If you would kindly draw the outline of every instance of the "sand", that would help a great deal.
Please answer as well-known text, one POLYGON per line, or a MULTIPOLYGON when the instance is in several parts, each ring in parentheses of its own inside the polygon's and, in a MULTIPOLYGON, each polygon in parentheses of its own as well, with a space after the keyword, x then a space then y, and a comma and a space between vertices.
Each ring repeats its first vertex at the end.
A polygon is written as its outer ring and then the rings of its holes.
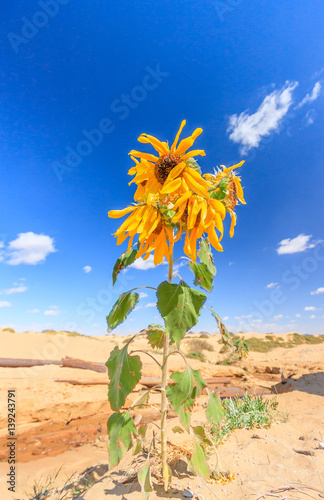
MULTIPOLYGON (((204 350, 205 362, 191 358, 190 363, 194 369, 200 369, 204 377, 230 376, 235 386, 251 392, 276 386, 279 394, 266 397, 275 398, 279 402, 277 419, 269 429, 236 430, 218 449, 223 468, 232 470, 236 479, 226 484, 210 484, 186 471, 184 462, 179 477, 174 477, 170 493, 165 494, 154 477, 156 490, 149 498, 183 498, 184 488, 189 488, 197 499, 239 499, 278 498, 321 498, 318 494, 324 494, 324 451, 318 447, 324 440, 324 344, 312 345, 299 345, 290 349, 277 348, 267 353, 250 353, 249 358, 235 366, 219 365, 220 353, 219 334, 206 339, 213 350, 204 350), (293 486, 300 489, 277 493, 278 489, 293 486), (311 456, 299 453, 294 450, 311 452, 311 456), (318 490, 304 489, 301 484, 318 490), (270 496, 261 496, 273 490, 270 496)), ((111 410, 107 400, 107 385, 74 385, 54 380, 61 379, 107 381, 107 374, 92 371, 48 365, 28 368, 0 368, 0 483, 1 499, 29 500, 35 481, 44 482, 46 478, 63 466, 54 484, 62 487, 68 475, 78 474, 79 481, 85 468, 94 467, 84 474, 99 481, 78 498, 99 500, 109 498, 142 499, 137 482, 122 484, 123 474, 132 467, 133 455, 127 454, 119 466, 108 473, 106 422, 111 410), (15 495, 8 492, 6 482, 8 470, 6 441, 7 431, 7 391, 13 387, 17 392, 17 489, 15 495)), ((30 332, 13 333, 0 329, 1 357, 59 360, 67 356, 94 362, 106 362, 112 349, 125 344, 125 337, 115 335, 95 338, 30 332)), ((143 376, 159 376, 159 368, 146 354, 140 354, 143 364, 143 376)), ((175 355, 170 357, 170 372, 184 368, 183 361, 175 355)), ((170 428, 170 439, 181 447, 189 438, 184 434, 174 435, 170 428)), ((133 349, 145 349, 149 347, 144 336, 135 338, 133 349)), ((201 407, 203 395, 193 414, 193 418, 198 424, 203 418, 201 407)), ((184 352, 188 351, 191 342, 200 336, 189 335, 182 345, 184 352)), ((137 397, 133 392, 127 401, 131 403, 137 397)), ((142 422, 151 417, 143 412, 142 422)), ((263 336, 252 332, 247 337, 263 336)), ((280 337, 288 339, 289 333, 280 337)))

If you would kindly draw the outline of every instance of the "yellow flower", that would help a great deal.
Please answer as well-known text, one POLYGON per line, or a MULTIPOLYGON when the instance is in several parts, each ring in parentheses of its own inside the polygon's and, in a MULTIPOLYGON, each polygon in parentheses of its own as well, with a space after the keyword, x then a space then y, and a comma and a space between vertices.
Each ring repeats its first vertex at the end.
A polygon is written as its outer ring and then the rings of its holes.
POLYGON ((134 179, 128 184, 135 183, 145 189, 138 188, 135 194, 137 200, 145 193, 160 194, 160 197, 167 196, 172 193, 180 194, 188 190, 203 197, 209 198, 207 190, 208 186, 206 182, 202 177, 197 169, 193 168, 189 160, 195 156, 200 155, 205 155, 204 150, 196 150, 188 151, 193 145, 196 138, 202 133, 202 129, 198 128, 188 137, 182 140, 178 143, 181 132, 187 121, 183 120, 171 148, 166 142, 162 142, 150 135, 143 133, 137 140, 142 143, 148 143, 152 145, 159 156, 151 154, 133 150, 129 153, 136 164, 128 171, 129 175, 135 175, 134 179), (138 157, 140 161, 136 160, 138 157))
POLYGON ((128 207, 122 210, 113 210, 107 213, 110 218, 119 218, 129 214, 127 218, 118 229, 115 234, 117 238, 117 245, 121 244, 129 237, 128 251, 132 247, 134 238, 138 235, 138 251, 135 258, 138 258, 144 255, 143 260, 146 260, 154 250, 154 266, 162 263, 164 257, 169 261, 170 254, 172 253, 174 241, 172 229, 170 227, 154 197, 148 197, 145 202, 141 202, 136 205, 128 207))
POLYGON ((196 259, 197 240, 201 238, 205 232, 208 234, 209 240, 213 247, 219 251, 223 251, 220 241, 223 235, 223 220, 226 214, 225 206, 222 202, 216 199, 206 199, 196 195, 185 193, 173 205, 172 210, 176 212, 172 220, 173 223, 179 223, 178 236, 185 230, 186 232, 184 247, 184 251, 191 259, 194 263, 196 259), (216 229, 220 232, 218 237, 216 229))
POLYGON ((229 212, 231 217, 230 236, 233 237, 234 233, 234 228, 236 224, 236 215, 234 211, 239 199, 240 203, 246 204, 244 199, 243 188, 242 189, 240 178, 233 173, 233 170, 241 166, 244 162, 243 160, 238 164, 227 168, 223 165, 221 170, 214 174, 205 174, 204 178, 211 184, 209 189, 211 197, 215 196, 216 200, 218 198, 223 200, 227 212, 229 212))

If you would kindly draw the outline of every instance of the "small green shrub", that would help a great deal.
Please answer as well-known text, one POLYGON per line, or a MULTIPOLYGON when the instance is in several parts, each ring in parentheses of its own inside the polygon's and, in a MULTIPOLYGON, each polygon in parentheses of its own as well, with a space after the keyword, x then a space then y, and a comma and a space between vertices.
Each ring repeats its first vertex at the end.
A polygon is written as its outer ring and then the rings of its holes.
POLYGON ((253 397, 247 394, 242 398, 237 397, 235 398, 225 399, 222 403, 225 412, 225 416, 217 425, 212 427, 211 431, 213 436, 216 441, 221 441, 235 429, 242 428, 249 429, 255 427, 269 427, 274 418, 277 413, 278 402, 273 400, 265 399, 259 396, 253 397))

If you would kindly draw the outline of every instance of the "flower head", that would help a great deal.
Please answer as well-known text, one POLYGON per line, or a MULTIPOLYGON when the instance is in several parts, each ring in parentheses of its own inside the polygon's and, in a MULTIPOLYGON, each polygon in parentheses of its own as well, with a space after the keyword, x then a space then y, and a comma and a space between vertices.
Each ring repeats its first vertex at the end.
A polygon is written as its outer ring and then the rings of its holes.
POLYGON ((193 145, 197 137, 202 133, 202 129, 198 128, 188 137, 179 142, 179 137, 187 121, 183 120, 175 139, 170 148, 166 142, 162 142, 150 135, 144 133, 138 138, 138 142, 151 144, 159 156, 134 150, 129 153, 136 164, 128 171, 129 175, 135 175, 134 179, 129 184, 135 183, 138 187, 135 195, 138 200, 144 193, 149 194, 154 194, 158 193, 162 196, 167 196, 172 193, 180 194, 189 190, 193 193, 208 198, 207 184, 200 174, 199 170, 194 162, 190 161, 194 156, 200 155, 205 156, 204 150, 196 150, 188 151, 193 145))
POLYGON ((236 215, 234 210, 239 201, 244 204, 246 204, 240 178, 232 171, 241 166, 245 161, 241 161, 240 163, 230 167, 221 166, 223 170, 219 170, 213 174, 205 174, 204 177, 210 184, 209 191, 211 197, 223 201, 226 211, 230 213, 231 219, 230 236, 234 236, 234 228, 236 224, 236 215))

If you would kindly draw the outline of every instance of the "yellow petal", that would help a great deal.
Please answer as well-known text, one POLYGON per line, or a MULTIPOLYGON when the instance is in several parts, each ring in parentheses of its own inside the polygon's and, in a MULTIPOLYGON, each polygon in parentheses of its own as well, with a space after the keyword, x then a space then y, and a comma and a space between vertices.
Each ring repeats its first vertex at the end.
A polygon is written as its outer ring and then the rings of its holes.
POLYGON ((223 166, 223 173, 226 174, 227 174, 233 170, 240 167, 241 166, 245 163, 245 160, 241 161, 241 162, 237 164, 227 168, 223 166))
POLYGON ((188 186, 194 193, 198 194, 204 198, 208 198, 209 196, 207 191, 206 188, 202 187, 190 174, 192 173, 190 172, 186 171, 182 174, 188 186))
POLYGON ((153 162, 156 162, 158 159, 159 158, 154 155, 143 152, 140 152, 135 150, 131 150, 133 151, 130 151, 129 155, 133 156, 146 160, 153 162))
POLYGON ((219 213, 222 217, 224 219, 226 214, 226 210, 223 204, 220 200, 215 199, 211 199, 210 198, 209 203, 213 210, 219 213))
POLYGON ((219 242, 214 227, 210 226, 208 229, 208 234, 209 240, 211 244, 215 249, 219 251, 223 251, 223 249, 219 242))
POLYGON ((118 218, 122 217, 127 214, 131 212, 137 208, 136 206, 131 206, 121 210, 112 210, 108 212, 108 216, 111 218, 118 218))
POLYGON ((200 155, 202 156, 206 156, 205 151, 203 150, 193 150, 188 152, 180 158, 184 161, 192 157, 200 155))
POLYGON ((183 170, 186 166, 185 162, 181 162, 175 167, 171 170, 167 178, 167 181, 172 180, 179 176, 182 172, 183 170))
POLYGON ((163 187, 160 192, 160 194, 168 194, 173 192, 177 190, 181 185, 181 179, 179 178, 169 182, 167 181, 163 186, 163 187))
POLYGON ((190 198, 192 196, 192 192, 191 191, 187 191, 179 198, 178 199, 174 205, 173 204, 172 210, 177 210, 177 208, 190 198))
POLYGON ((230 237, 232 238, 234 234, 234 228, 236 224, 236 216, 234 212, 231 212, 231 220, 230 233, 230 237))
POLYGON ((182 140, 179 145, 175 150, 175 154, 181 155, 185 153, 193 144, 196 138, 201 134, 203 130, 201 128, 197 128, 190 137, 187 138, 182 140))
POLYGON ((237 192, 237 196, 241 203, 246 204, 245 199, 244 201, 244 196, 243 191, 240 180, 238 177, 234 176, 234 178, 233 178, 237 192))
POLYGON ((181 123, 180 127, 177 133, 174 141, 171 147, 171 152, 174 152, 176 148, 180 135, 183 129, 186 124, 186 120, 183 120, 181 123))
POLYGON ((166 147, 166 143, 163 143, 153 136, 143 133, 138 139, 139 142, 144 143, 149 143, 161 154, 166 154, 170 151, 168 147, 166 147))

